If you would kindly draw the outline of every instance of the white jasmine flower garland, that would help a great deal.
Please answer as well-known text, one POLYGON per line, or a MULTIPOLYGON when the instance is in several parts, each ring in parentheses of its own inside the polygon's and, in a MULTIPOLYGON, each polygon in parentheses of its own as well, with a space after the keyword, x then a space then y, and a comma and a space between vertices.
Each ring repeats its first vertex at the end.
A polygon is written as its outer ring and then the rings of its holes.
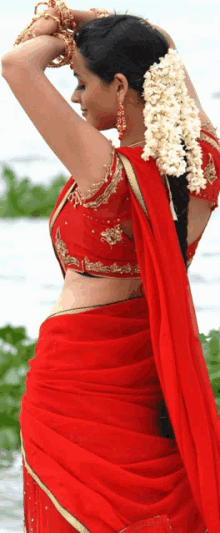
POLYGON ((145 161, 149 160, 150 155, 154 159, 159 170, 162 175, 170 175, 178 177, 187 172, 188 188, 191 192, 195 191, 199 194, 200 188, 204 189, 206 185, 206 180, 203 175, 202 167, 202 151, 196 139, 200 138, 201 124, 198 116, 199 112, 193 100, 188 94, 185 82, 185 74, 182 60, 177 51, 170 48, 168 52, 164 57, 160 58, 160 63, 154 63, 144 75, 145 80, 143 86, 143 96, 146 102, 144 110, 144 120, 146 128, 145 135, 146 143, 143 152, 141 156, 145 161), (181 140, 185 143, 186 150, 182 147, 181 140), (187 163, 183 160, 185 155, 187 163))

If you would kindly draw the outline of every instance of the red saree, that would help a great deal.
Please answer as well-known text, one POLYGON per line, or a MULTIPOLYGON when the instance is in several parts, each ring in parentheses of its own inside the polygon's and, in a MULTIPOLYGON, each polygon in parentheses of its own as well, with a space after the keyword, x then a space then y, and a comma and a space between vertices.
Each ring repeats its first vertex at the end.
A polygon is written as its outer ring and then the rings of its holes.
POLYGON ((75 312, 57 314, 49 318, 42 324, 34 358, 30 363, 31 369, 27 375, 25 393, 22 400, 21 425, 23 444, 25 503, 24 507, 26 532, 38 533, 78 531, 82 533, 117 533, 125 529, 126 533, 151 531, 155 533, 199 533, 220 531, 220 423, 198 335, 198 328, 188 280, 167 198, 159 173, 153 160, 145 162, 141 159, 139 150, 131 151, 126 147, 117 151, 132 160, 132 165, 137 177, 146 176, 140 183, 141 192, 137 190, 137 199, 131 187, 132 221, 136 250, 145 292, 145 297, 75 312), (163 438, 159 425, 159 407, 164 398, 166 403, 176 439, 163 438))

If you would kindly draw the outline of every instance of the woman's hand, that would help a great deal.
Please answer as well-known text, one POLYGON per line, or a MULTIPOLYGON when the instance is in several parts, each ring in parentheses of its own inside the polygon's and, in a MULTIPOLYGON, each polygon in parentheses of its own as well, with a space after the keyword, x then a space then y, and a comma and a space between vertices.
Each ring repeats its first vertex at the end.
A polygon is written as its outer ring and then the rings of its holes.
MULTIPOLYGON (((37 20, 29 27, 29 31, 34 34, 33 36, 29 35, 23 37, 21 43, 31 39, 35 36, 37 37, 43 35, 53 35, 54 32, 58 31, 59 25, 53 18, 44 18, 44 15, 37 20)), ((54 8, 50 8, 44 11, 45 14, 49 14, 55 17, 60 21, 60 17, 58 11, 54 8)))
POLYGON ((95 19, 96 17, 94 12, 92 11, 86 11, 74 10, 70 9, 70 11, 74 18, 76 23, 76 31, 77 31, 87 22, 95 19))
MULTIPOLYGON (((59 34, 62 29, 60 12, 59 8, 50 8, 42 12, 42 17, 40 17, 27 28, 31 35, 18 36, 17 40, 20 43, 2 57, 2 66, 4 62, 4 70, 14 62, 19 63, 27 62, 31 65, 33 61, 38 62, 43 71, 48 65, 48 61, 57 57, 65 51, 64 41, 59 34), (45 18, 43 14, 49 14, 53 17, 45 18), (50 36, 55 38, 53 40, 49 41, 46 37, 50 38, 50 36), (38 40, 42 37, 46 38, 43 40, 38 40)), ((76 26, 74 29, 76 31, 84 24, 88 21, 95 19, 96 17, 93 11, 69 10, 75 22, 76 26)), ((69 18, 67 13, 64 12, 62 17, 65 21, 69 18)), ((64 27, 68 30, 73 29, 70 19, 70 24, 64 27)), ((70 35, 70 40, 72 43, 72 39, 70 35)), ((65 31, 63 33, 65 36, 65 31)))
MULTIPOLYGON (((36 37, 42 35, 53 35, 54 32, 59 32, 59 24, 54 19, 50 18, 47 19, 42 16, 30 26, 29 31, 35 35, 36 37)), ((94 12, 90 11, 70 10, 69 10, 74 18, 76 24, 75 31, 76 31, 87 22, 96 18, 94 12)), ((44 11, 45 14, 49 14, 56 17, 60 20, 60 16, 59 9, 54 8, 50 8, 44 11)), ((22 43, 33 38, 31 35, 27 35, 22 39, 22 43)), ((68 29, 72 29, 71 25, 67 25, 66 28, 68 29)))

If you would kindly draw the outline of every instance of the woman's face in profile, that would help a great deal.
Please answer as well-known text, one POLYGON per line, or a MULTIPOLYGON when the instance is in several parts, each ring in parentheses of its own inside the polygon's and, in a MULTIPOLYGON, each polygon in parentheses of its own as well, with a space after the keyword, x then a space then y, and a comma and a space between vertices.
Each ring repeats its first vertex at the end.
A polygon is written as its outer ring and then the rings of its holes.
POLYGON ((117 115, 117 106, 116 89, 114 86, 114 81, 109 85, 104 84, 99 77, 94 74, 86 68, 86 61, 77 48, 76 47, 73 63, 74 76, 77 78, 78 84, 71 97, 71 101, 80 105, 84 118, 93 126, 100 131, 116 127, 117 115))

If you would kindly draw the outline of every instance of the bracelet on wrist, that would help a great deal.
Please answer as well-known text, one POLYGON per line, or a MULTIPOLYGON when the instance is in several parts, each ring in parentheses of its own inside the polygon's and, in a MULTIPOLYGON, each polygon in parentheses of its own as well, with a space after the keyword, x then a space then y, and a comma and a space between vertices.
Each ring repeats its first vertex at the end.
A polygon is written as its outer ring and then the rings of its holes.
POLYGON ((38 14, 37 11, 39 5, 47 5, 48 7, 48 2, 40 2, 35 6, 34 10, 34 14, 37 15, 38 14))
MULTIPOLYGON (((62 32, 62 28, 61 26, 60 19, 57 17, 53 15, 46 13, 46 11, 43 12, 33 17, 31 21, 25 29, 19 34, 14 43, 14 46, 19 44, 23 41, 22 40, 26 35, 28 31, 31 31, 30 28, 38 19, 43 18, 47 19, 52 18, 58 25, 58 31, 61 32, 62 32)), ((37 36, 32 32, 35 38, 37 36)))
POLYGON ((53 60, 49 62, 48 67, 57 68, 69 64, 72 70, 72 59, 74 51, 76 45, 73 39, 74 33, 75 33, 76 23, 71 11, 67 7, 64 1, 54 0, 50 0, 47 2, 38 2, 34 9, 34 16, 31 21, 28 25, 18 36, 15 41, 14 46, 20 44, 25 37, 28 36, 33 38, 37 35, 30 29, 33 23, 41 18, 45 18, 46 20, 50 18, 54 20, 57 24, 56 30, 51 35, 59 38, 64 41, 65 45, 65 51, 53 60), (38 14, 38 7, 41 5, 47 5, 48 8, 53 8, 56 10, 57 16, 49 13, 45 10, 38 14))
POLYGON ((64 41, 65 45, 65 51, 62 53, 56 59, 51 61, 47 66, 50 67, 54 68, 58 68, 62 66, 70 64, 75 47, 76 46, 74 42, 69 37, 59 33, 56 32, 52 35, 64 41))

